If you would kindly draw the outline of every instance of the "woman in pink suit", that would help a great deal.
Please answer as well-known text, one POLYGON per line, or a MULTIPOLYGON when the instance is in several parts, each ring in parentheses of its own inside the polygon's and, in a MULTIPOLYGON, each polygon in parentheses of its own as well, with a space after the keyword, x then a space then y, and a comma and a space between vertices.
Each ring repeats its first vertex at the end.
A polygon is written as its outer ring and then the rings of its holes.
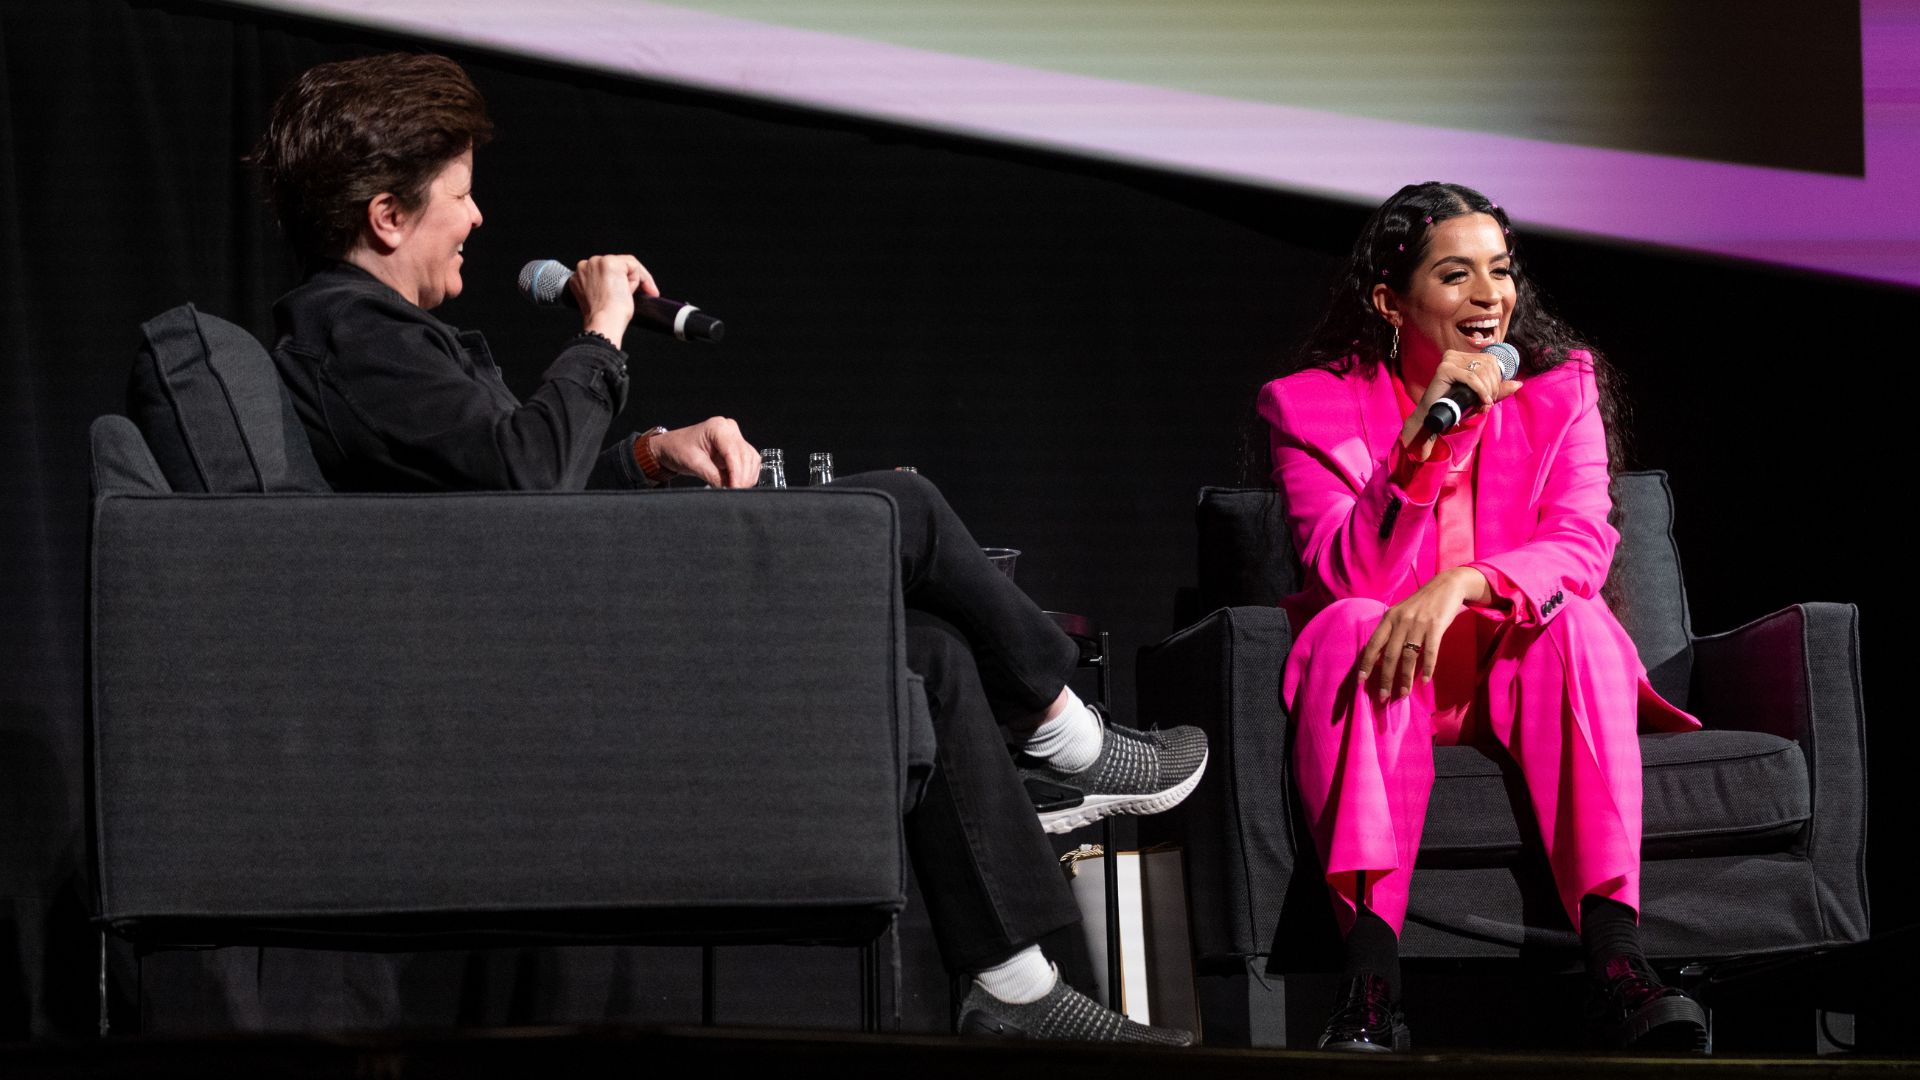
POLYGON ((1608 521, 1611 423, 1618 411, 1604 359, 1543 309, 1515 261, 1510 223, 1499 207, 1471 188, 1432 182, 1405 187, 1371 215, 1334 289, 1329 310, 1286 374, 1263 387, 1258 410, 1270 427, 1274 480, 1283 492, 1307 587, 1285 602, 1296 631, 1281 690, 1297 726, 1293 766, 1346 945, 1347 986, 1320 1041, 1322 1048, 1404 1050, 1409 1040, 1399 1001, 1398 938, 1434 775, 1432 744, 1470 743, 1509 754, 1523 776, 1566 913, 1581 934, 1593 983, 1589 1021, 1609 1044, 1703 1050, 1706 1020, 1698 1004, 1657 980, 1637 939, 1641 788, 1637 729, 1686 730, 1699 725, 1652 691, 1632 642, 1599 595, 1618 535, 1608 521), (1466 389, 1467 417, 1435 437, 1423 423, 1436 400, 1466 389), (1507 341, 1522 359, 1513 379, 1483 349, 1507 341))

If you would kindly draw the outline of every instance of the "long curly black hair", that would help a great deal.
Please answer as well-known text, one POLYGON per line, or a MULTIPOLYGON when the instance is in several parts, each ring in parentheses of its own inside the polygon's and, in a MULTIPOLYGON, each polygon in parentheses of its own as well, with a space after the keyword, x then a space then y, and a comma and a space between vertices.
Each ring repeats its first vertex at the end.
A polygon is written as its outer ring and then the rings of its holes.
POLYGON ((1377 313, 1372 300, 1373 286, 1384 283, 1397 294, 1406 295, 1413 272, 1427 256, 1434 224, 1473 213, 1494 217, 1508 237, 1517 296, 1506 338, 1522 354, 1520 377, 1538 374, 1566 362, 1571 349, 1590 352, 1599 392, 1599 407, 1607 435, 1610 471, 1625 467, 1627 414, 1617 375, 1602 353, 1549 311, 1528 275, 1507 213, 1480 192, 1458 184, 1429 181, 1403 187, 1372 213, 1363 227, 1348 258, 1335 278, 1320 322, 1275 377, 1318 367, 1343 375, 1357 368, 1371 370, 1389 359, 1393 328, 1377 313))

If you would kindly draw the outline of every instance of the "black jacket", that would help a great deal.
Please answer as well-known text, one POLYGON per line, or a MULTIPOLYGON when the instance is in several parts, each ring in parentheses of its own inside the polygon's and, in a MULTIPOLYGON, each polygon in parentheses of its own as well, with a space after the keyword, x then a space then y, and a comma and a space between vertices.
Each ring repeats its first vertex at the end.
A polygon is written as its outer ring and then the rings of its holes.
POLYGON ((356 266, 333 262, 277 301, 274 358, 328 482, 337 491, 538 490, 647 486, 632 456, 632 435, 601 452, 609 424, 626 403, 626 355, 599 339, 583 338, 568 345, 548 368, 539 387, 524 404, 507 388, 481 334, 449 326, 356 266))

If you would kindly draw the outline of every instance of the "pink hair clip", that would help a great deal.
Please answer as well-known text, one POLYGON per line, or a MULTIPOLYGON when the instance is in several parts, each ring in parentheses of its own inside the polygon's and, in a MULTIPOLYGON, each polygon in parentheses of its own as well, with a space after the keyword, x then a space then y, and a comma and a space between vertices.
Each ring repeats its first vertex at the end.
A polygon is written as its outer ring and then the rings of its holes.
POLYGON ((1433 220, 1432 216, 1430 214, 1423 219, 1426 224, 1432 224, 1433 220))
POLYGON ((1404 252, 1405 248, 1404 243, 1397 245, 1399 251, 1404 252))
POLYGON ((1381 276, 1385 277, 1388 276, 1389 271, 1384 268, 1381 271, 1381 276))
POLYGON ((1496 202, 1490 204, 1491 209, 1499 209, 1499 204, 1496 202))

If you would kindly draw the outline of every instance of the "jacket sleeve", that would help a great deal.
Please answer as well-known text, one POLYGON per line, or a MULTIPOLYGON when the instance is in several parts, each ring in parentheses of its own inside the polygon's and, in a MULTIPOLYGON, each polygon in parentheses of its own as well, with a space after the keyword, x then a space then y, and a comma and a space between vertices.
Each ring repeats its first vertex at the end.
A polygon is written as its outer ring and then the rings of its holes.
POLYGON ((1364 417, 1350 384, 1330 372, 1310 371, 1271 382, 1260 393, 1257 409, 1269 428, 1275 483, 1284 495, 1294 542, 1309 580, 1332 598, 1368 597, 1391 602, 1414 588, 1415 553, 1430 528, 1441 481, 1455 455, 1467 453, 1478 436, 1478 426, 1444 436, 1426 463, 1404 464, 1396 437, 1382 454, 1367 445, 1364 417))
POLYGON ((484 340, 472 333, 453 339, 441 326, 360 310, 335 320, 324 377, 358 423, 381 444, 365 450, 389 457, 395 468, 443 488, 498 490, 570 490, 582 488, 594 473, 609 424, 625 403, 627 380, 624 354, 605 344, 583 339, 566 347, 544 373, 539 388, 522 403, 506 390, 488 357, 484 374, 473 371, 473 360, 461 352, 485 354, 484 340))
MULTIPOLYGON (((1607 520, 1611 509, 1609 468, 1604 427, 1598 406, 1597 386, 1591 365, 1571 359, 1564 384, 1570 418, 1559 431, 1557 444, 1545 447, 1544 472, 1535 502, 1535 525, 1528 540, 1509 550, 1477 559, 1473 565, 1496 570, 1513 588, 1503 591, 1512 603, 1511 617, 1523 625, 1541 625, 1555 617, 1569 595, 1587 598, 1597 595, 1609 569, 1620 534, 1607 520)), ((1535 378, 1523 394, 1544 391, 1544 376, 1535 378)))

